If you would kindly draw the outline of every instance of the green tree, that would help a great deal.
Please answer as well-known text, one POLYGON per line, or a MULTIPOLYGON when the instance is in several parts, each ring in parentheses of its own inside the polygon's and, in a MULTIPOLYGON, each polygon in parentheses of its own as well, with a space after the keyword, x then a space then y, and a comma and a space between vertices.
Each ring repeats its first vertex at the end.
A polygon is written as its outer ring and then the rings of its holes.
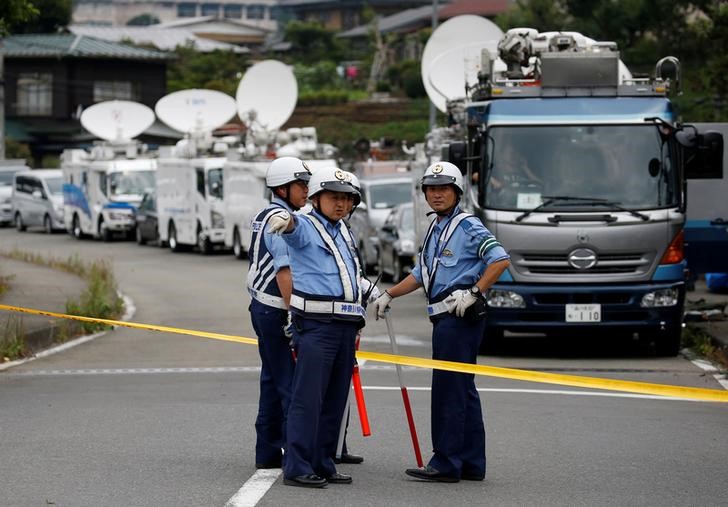
POLYGON ((193 88, 204 88, 217 90, 234 96, 241 76, 249 65, 248 56, 229 51, 217 50, 206 53, 201 53, 191 46, 178 46, 175 50, 176 57, 167 67, 167 80, 169 92, 193 88))
POLYGON ((38 16, 39 12, 31 0, 3 0, 0 4, 0 36, 6 35, 14 29, 18 25, 25 23, 38 16))
POLYGON ((287 24, 285 31, 285 39, 292 44, 292 52, 297 60, 305 64, 309 64, 326 60, 337 61, 341 59, 342 53, 342 46, 336 38, 335 33, 325 28, 320 24, 311 22, 292 21, 287 24))
MULTIPOLYGON (((28 3, 32 5, 38 11, 38 15, 24 21, 16 23, 9 29, 13 33, 54 33, 67 26, 71 22, 72 8, 72 0, 28 0, 28 3)), ((10 0, 11 3, 18 0, 10 0)), ((3 3, 9 0, 2 0, 3 3)))

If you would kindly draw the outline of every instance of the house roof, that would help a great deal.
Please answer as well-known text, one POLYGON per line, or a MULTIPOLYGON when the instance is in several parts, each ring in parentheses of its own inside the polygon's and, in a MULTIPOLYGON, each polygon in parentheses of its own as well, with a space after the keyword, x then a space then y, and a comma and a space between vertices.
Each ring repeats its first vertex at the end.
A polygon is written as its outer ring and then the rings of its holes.
POLYGON ((23 35, 11 35, 3 40, 5 58, 48 58, 53 57, 60 58, 64 57, 87 58, 107 58, 141 60, 166 60, 172 58, 171 54, 154 50, 139 48, 125 44, 119 43, 78 34, 27 34, 23 35))
POLYGON ((150 45, 160 50, 167 51, 172 51, 178 46, 193 44, 196 49, 201 52, 210 52, 215 50, 232 51, 238 53, 249 53, 250 49, 235 45, 199 37, 189 30, 182 28, 160 28, 156 25, 148 26, 122 26, 118 27, 83 25, 71 25, 67 28, 74 34, 89 36, 110 41, 117 42, 128 40, 138 45, 150 45))
POLYGON ((440 19, 448 19, 455 16, 467 14, 472 14, 482 16, 494 16, 503 12, 509 9, 509 0, 454 0, 449 4, 444 6, 440 9, 439 14, 440 19))
POLYGON ((202 16, 200 17, 181 18, 173 21, 157 24, 152 26, 159 28, 185 28, 197 32, 199 28, 204 27, 208 32, 210 27, 214 27, 214 32, 257 35, 264 36, 274 30, 228 18, 219 18, 215 16, 202 16))
MULTIPOLYGON (((388 16, 378 18, 378 28, 381 33, 385 33, 405 31, 422 27, 424 22, 432 18, 432 6, 425 6, 417 8, 410 9, 388 16)), ((370 28, 370 24, 362 25, 341 33, 337 36, 345 38, 350 38, 366 36, 369 32, 370 28)))

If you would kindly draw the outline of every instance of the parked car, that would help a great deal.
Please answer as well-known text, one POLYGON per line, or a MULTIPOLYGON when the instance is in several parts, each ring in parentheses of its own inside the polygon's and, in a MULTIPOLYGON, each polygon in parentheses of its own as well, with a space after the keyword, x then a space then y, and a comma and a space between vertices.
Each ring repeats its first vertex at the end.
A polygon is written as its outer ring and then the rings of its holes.
POLYGON ((12 224, 14 219, 12 208, 11 199, 13 183, 13 178, 14 174, 20 171, 29 169, 25 164, 24 160, 0 160, 0 226, 4 226, 12 224))
POLYGON ((64 222, 64 212, 62 171, 58 169, 41 169, 35 170, 20 171, 14 174, 14 180, 11 198, 12 209, 16 230, 23 232, 27 227, 42 226, 49 235, 57 230, 65 229, 64 222))
POLYGON ((137 209, 135 215, 135 228, 136 240, 138 244, 143 245, 150 241, 155 241, 159 242, 157 209, 156 202, 156 194, 153 192, 148 192, 143 195, 142 200, 137 209))
POLYGON ((398 282, 411 272, 416 260, 416 253, 414 219, 414 208, 412 203, 404 203, 393 208, 379 232, 379 257, 378 261, 379 272, 384 277, 391 278, 394 283, 398 282))
POLYGON ((368 272, 372 272, 377 266, 379 231, 393 207, 400 204, 413 202, 413 180, 410 174, 390 174, 376 177, 360 179, 362 202, 352 216, 350 220, 351 228, 358 240, 362 266, 368 272))

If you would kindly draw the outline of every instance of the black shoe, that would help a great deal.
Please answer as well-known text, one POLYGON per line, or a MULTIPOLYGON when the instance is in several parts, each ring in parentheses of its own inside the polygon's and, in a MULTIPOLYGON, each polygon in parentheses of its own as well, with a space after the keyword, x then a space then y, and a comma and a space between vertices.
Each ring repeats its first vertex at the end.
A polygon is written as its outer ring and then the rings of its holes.
POLYGON ((260 463, 256 463, 255 465, 256 469, 273 469, 282 468, 282 462, 280 461, 271 461, 273 462, 260 463))
POLYGON ((343 453, 340 458, 334 458, 334 463, 339 464, 343 463, 346 464, 361 464, 365 459, 361 456, 355 455, 347 453, 343 453))
POLYGON ((455 483, 460 481, 455 477, 448 476, 439 472, 439 471, 428 465, 423 468, 406 469, 405 473, 410 476, 421 480, 435 482, 455 483))
POLYGON ((334 474, 326 478, 326 482, 334 484, 352 484, 352 477, 348 475, 338 473, 334 473, 334 474))
POLYGON ((484 479, 484 475, 462 473, 461 478, 462 480, 473 481, 483 481, 484 479))
POLYGON ((291 478, 285 478, 284 476, 283 483, 286 485, 299 487, 314 488, 325 488, 327 485, 327 480, 314 474, 307 475, 298 476, 291 478))

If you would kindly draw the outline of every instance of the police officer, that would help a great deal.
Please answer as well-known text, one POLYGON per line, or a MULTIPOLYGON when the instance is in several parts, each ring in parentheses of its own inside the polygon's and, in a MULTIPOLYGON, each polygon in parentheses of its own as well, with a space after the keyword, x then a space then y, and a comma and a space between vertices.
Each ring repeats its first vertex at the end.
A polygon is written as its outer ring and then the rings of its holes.
POLYGON ((290 302, 293 319, 293 334, 297 357, 287 424, 286 460, 284 467, 284 485, 320 488, 330 483, 347 484, 353 482, 351 477, 337 472, 333 459, 351 380, 355 356, 355 339, 365 316, 359 278, 360 269, 356 248, 342 231, 342 220, 349 212, 358 192, 351 184, 349 175, 336 167, 318 169, 310 180, 308 196, 314 207, 309 215, 294 215, 282 210, 270 218, 270 231, 281 234, 290 251, 297 252, 290 259, 294 288, 290 302))
MULTIPOLYGON (((423 287, 429 302, 427 309, 433 325, 432 343, 434 359, 476 364, 478 350, 485 328, 485 301, 483 294, 499 277, 509 264, 509 255, 478 219, 460 209, 459 200, 463 192, 463 179, 460 170, 450 162, 439 162, 426 168, 421 184, 426 200, 437 216, 431 224, 424 240, 417 264, 410 275, 393 287, 382 293, 372 306, 379 318, 384 318, 386 309, 393 299, 423 287)), ((482 480, 486 473, 485 450, 485 434, 480 402, 474 381, 474 375, 433 370, 432 379, 431 410, 431 429, 434 454, 425 468, 406 469, 407 475, 426 481, 457 482, 461 479, 482 480)))
POLYGON ((294 364, 285 330, 288 318, 288 308, 292 287, 292 282, 287 245, 279 236, 266 231, 268 221, 276 212, 297 210, 305 204, 308 191, 307 183, 311 175, 305 163, 295 157, 281 157, 271 163, 266 174, 266 185, 274 192, 271 204, 258 213, 252 222, 252 233, 249 252, 250 264, 247 280, 247 287, 251 297, 251 319, 257 336, 261 363, 259 408, 256 423, 256 445, 255 456, 256 468, 280 468, 282 464, 282 449, 285 444, 286 417, 290 400, 294 364))

